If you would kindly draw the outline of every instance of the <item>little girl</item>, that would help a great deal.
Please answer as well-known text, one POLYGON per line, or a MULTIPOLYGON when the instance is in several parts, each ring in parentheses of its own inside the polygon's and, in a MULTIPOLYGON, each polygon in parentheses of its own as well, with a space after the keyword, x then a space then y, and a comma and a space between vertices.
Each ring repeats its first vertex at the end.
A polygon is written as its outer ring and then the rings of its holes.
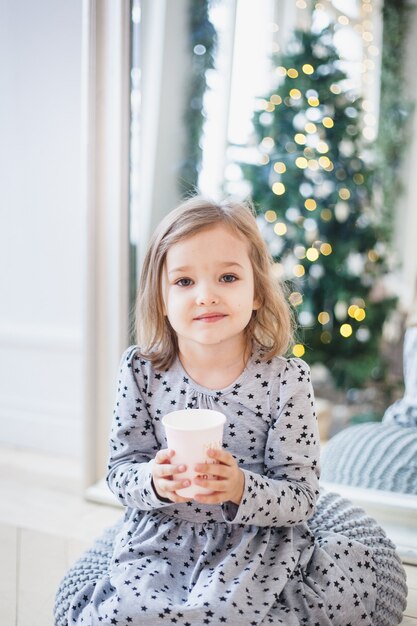
POLYGON ((79 593, 70 610, 69 624, 108 625, 246 626, 264 624, 307 625, 370 625, 375 597, 367 592, 375 583, 375 573, 362 545, 334 533, 317 543, 305 522, 313 513, 318 491, 319 441, 308 365, 298 358, 283 358, 291 339, 291 315, 282 291, 274 279, 270 257, 251 211, 241 204, 226 202, 217 204, 196 196, 182 204, 162 221, 151 241, 142 272, 137 301, 137 346, 130 347, 122 357, 117 401, 114 413, 107 480, 111 490, 125 507, 124 523, 116 540, 109 574, 91 590, 79 593), (188 408, 210 408, 226 414, 223 450, 211 450, 212 463, 196 465, 195 485, 211 490, 187 500, 178 493, 190 483, 181 476, 186 468, 175 464, 174 451, 167 449, 162 419, 167 412, 188 408))

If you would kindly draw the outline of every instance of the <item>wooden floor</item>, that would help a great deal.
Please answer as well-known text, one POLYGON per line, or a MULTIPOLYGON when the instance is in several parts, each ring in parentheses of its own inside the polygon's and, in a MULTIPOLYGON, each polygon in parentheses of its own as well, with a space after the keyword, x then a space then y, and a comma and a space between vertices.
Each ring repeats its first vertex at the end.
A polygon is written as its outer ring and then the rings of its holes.
MULTIPOLYGON (((52 610, 57 587, 66 570, 105 528, 113 524, 121 516, 121 510, 114 507, 86 502, 82 496, 80 473, 76 462, 10 449, 0 449, 0 626, 53 626, 52 610)), ((402 622, 403 626, 417 626, 417 567, 406 566, 409 590, 408 605, 402 622)))

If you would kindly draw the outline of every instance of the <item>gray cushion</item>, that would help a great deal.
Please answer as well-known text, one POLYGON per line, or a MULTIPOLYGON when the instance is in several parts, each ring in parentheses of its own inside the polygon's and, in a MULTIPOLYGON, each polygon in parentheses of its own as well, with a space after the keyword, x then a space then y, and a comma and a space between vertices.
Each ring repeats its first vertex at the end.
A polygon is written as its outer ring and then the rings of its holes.
POLYGON ((323 450, 321 460, 321 479, 329 482, 417 495, 417 427, 406 427, 396 424, 388 424, 384 423, 369 423, 348 427, 330 439, 323 450))

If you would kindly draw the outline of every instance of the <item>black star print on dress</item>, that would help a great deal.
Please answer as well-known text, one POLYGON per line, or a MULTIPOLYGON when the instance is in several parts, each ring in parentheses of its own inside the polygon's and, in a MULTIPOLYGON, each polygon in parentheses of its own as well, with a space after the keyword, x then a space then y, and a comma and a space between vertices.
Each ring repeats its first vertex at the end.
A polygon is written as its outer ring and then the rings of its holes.
POLYGON ((376 581, 372 558, 366 547, 336 532, 314 538, 305 522, 312 515, 318 493, 319 445, 313 395, 308 366, 300 359, 275 358, 269 361, 262 360, 262 350, 257 346, 245 370, 235 383, 222 390, 209 390, 193 382, 177 360, 169 370, 159 373, 132 346, 123 355, 110 444, 110 456, 107 479, 110 488, 125 507, 124 524, 116 539, 109 574, 94 585, 88 582, 75 598, 69 612, 69 624, 79 626, 114 625, 121 626, 199 626, 203 625, 252 626, 269 624, 291 626, 372 626, 376 581), (204 505, 193 502, 178 504, 161 501, 152 487, 151 468, 156 451, 167 446, 162 420, 164 413, 183 408, 208 408, 222 411, 226 416, 224 447, 233 454, 245 475, 244 493, 240 504, 204 505))

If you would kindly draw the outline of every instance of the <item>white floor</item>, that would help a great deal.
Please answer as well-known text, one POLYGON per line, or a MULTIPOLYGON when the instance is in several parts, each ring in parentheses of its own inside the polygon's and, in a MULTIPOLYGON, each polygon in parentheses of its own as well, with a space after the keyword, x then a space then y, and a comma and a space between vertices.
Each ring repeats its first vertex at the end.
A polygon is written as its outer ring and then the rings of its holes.
POLYGON ((81 475, 77 463, 63 459, 9 449, 0 449, 0 626, 52 626, 54 597, 60 581, 65 572, 102 531, 121 517, 122 510, 116 507, 90 503, 84 500, 81 487, 81 475))
MULTIPOLYGON (((81 490, 81 475, 76 463, 62 459, 9 449, 0 449, 0 626, 53 626, 52 610, 57 587, 66 570, 105 528, 113 524, 121 515, 121 509, 85 501, 81 490)), ((417 626, 417 567, 406 566, 409 590, 408 606, 402 622, 403 626, 417 626)))

